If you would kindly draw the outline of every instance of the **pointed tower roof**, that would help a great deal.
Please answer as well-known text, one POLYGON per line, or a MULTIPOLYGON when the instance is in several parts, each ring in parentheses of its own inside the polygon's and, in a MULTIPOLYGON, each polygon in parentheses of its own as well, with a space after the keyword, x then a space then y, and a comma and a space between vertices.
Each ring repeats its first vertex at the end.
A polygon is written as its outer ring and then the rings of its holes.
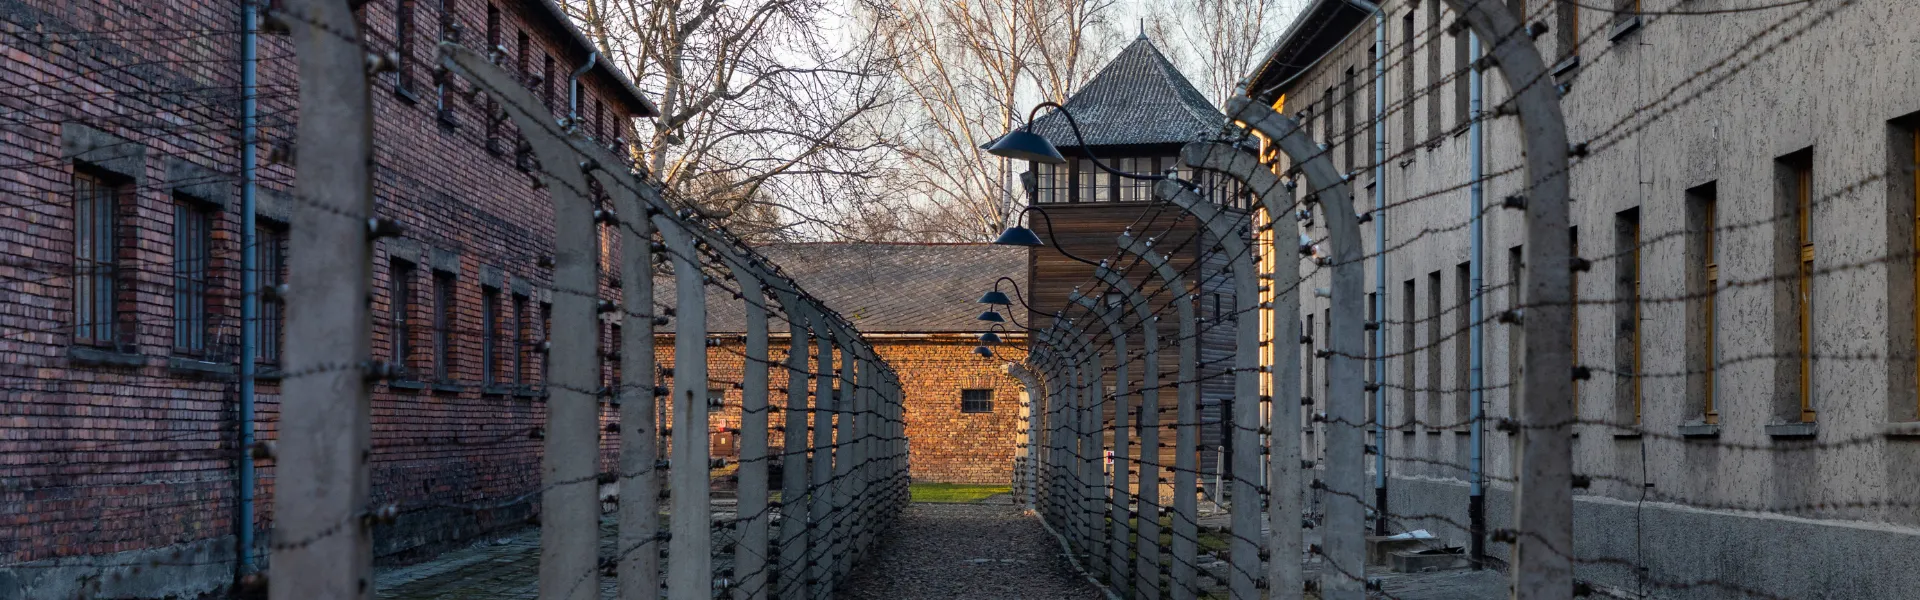
MULTIPOLYGON (((1077 121, 1088 146, 1183 144, 1217 130, 1224 121, 1224 115, 1201 94, 1171 63, 1143 33, 1070 98, 1065 105, 1077 121)), ((1032 129, 1059 148, 1082 146, 1073 132, 1065 116, 1053 110, 1036 119, 1032 129)))

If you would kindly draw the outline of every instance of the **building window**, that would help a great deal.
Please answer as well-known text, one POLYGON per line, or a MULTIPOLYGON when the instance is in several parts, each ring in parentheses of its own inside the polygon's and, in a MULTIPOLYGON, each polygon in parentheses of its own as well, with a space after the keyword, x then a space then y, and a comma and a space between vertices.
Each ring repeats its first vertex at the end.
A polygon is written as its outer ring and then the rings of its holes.
POLYGON ((510 340, 512 352, 510 370, 511 376, 508 382, 517 385, 525 383, 526 373, 526 353, 530 351, 528 323, 528 296, 515 293, 512 297, 512 315, 510 340))
POLYGON ((516 33, 516 45, 515 70, 524 84, 530 82, 531 74, 529 61, 530 43, 529 35, 526 31, 522 30, 516 33))
POLYGON ((1615 294, 1621 301, 1615 305, 1617 324, 1615 342, 1615 372, 1620 374, 1615 394, 1617 421, 1630 414, 1632 423, 1638 424, 1641 420, 1642 408, 1643 327, 1640 249, 1640 214, 1638 208, 1618 212, 1615 217, 1615 251, 1616 255, 1615 294))
POLYGON ((726 396, 727 390, 723 388, 712 388, 707 390, 707 407, 709 413, 718 413, 724 411, 726 403, 726 396))
POLYGON ((1688 349, 1689 395, 1697 399, 1698 411, 1705 423, 1719 423, 1715 397, 1716 348, 1717 329, 1715 300, 1718 286, 1716 216, 1717 193, 1715 184, 1710 183, 1686 191, 1687 228, 1689 232, 1687 282, 1688 296, 1693 299, 1689 308, 1687 332, 1689 338, 1688 349))
POLYGON ((551 353, 545 349, 551 339, 552 331, 552 315, 553 307, 551 302, 541 302, 540 307, 540 334, 537 342, 540 346, 540 368, 538 380, 541 384, 545 383, 550 373, 551 359, 551 353))
MULTIPOLYGON (((276 289, 287 282, 288 231, 285 225, 261 223, 257 225, 255 233, 255 266, 257 273, 259 289, 276 289)), ((256 352, 256 359, 263 363, 278 364, 284 351, 286 303, 285 297, 278 294, 262 294, 258 302, 256 352)))
MULTIPOLYGON (((1572 362, 1577 368, 1581 363, 1580 350, 1580 277, 1578 271, 1573 271, 1569 279, 1569 308, 1571 324, 1570 329, 1570 351, 1572 362)), ((1582 380, 1576 378, 1571 385, 1571 402, 1574 418, 1579 418, 1580 392, 1582 380)), ((1579 256, 1578 227, 1569 227, 1569 255, 1576 258, 1579 256)))
POLYGON ((1400 354, 1402 391, 1401 410, 1405 434, 1415 432, 1414 423, 1417 416, 1417 386, 1415 381, 1416 367, 1415 353, 1417 348, 1416 327, 1417 320, 1416 305, 1416 279, 1408 279, 1403 282, 1402 307, 1402 338, 1403 350, 1400 354))
POLYGON ((1557 24, 1555 28, 1558 32, 1557 38, 1562 60, 1577 57, 1581 34, 1579 30, 1580 26, 1580 4, 1569 2, 1558 2, 1555 6, 1557 24))
POLYGON ((177 352, 198 356, 206 354, 212 326, 208 300, 212 237, 214 213, 208 206, 188 197, 176 196, 174 210, 173 245, 174 289, 174 347, 177 352))
POLYGON ((966 389, 961 391, 961 413, 992 413, 992 389, 966 389))
POLYGON ((1309 398, 1313 398, 1315 387, 1315 367, 1317 360, 1315 349, 1314 330, 1315 316, 1309 312, 1305 317, 1301 335, 1304 345, 1302 358, 1305 362, 1305 367, 1302 372, 1304 388, 1303 395, 1309 398))
POLYGON ((1059 165, 1043 163, 1032 163, 1032 169, 1035 176, 1034 202, 1039 203, 1049 203, 1066 202, 1070 195, 1069 169, 1064 168, 1065 165, 1059 165))
POLYGON ((553 94, 555 86, 554 75, 554 58, 550 55, 544 55, 541 77, 538 82, 540 87, 539 91, 543 105, 551 111, 554 107, 553 100, 553 94))
POLYGON ((111 346, 117 343, 116 331, 119 312, 118 210, 119 200, 127 191, 127 184, 77 170, 73 174, 74 195, 75 261, 74 294, 74 334, 76 343, 111 346))
POLYGON ((1343 162, 1342 167, 1347 171, 1357 170, 1359 164, 1355 162, 1356 119, 1357 92, 1354 68, 1348 68, 1344 74, 1342 91, 1343 95, 1342 112, 1344 133, 1340 142, 1343 147, 1343 162))
MULTIPOLYGON (((1338 144, 1335 118, 1341 99, 1335 86, 1331 85, 1324 90, 1320 123, 1321 131, 1318 139, 1330 148, 1338 144)), ((1327 153, 1328 159, 1333 160, 1334 155, 1327 153)))
POLYGON ((1427 57, 1428 88, 1425 92, 1427 99, 1427 118, 1430 130, 1428 138, 1439 138, 1444 130, 1442 116, 1442 100, 1439 91, 1443 81, 1441 56, 1443 47, 1440 42, 1441 30, 1441 1, 1427 2, 1427 22, 1426 27, 1428 40, 1427 57))
POLYGON ((413 263, 395 259, 390 266, 391 291, 390 296, 390 330, 392 349, 392 358, 405 372, 402 378, 412 379, 412 334, 410 316, 416 304, 415 289, 416 268, 413 263))
POLYGON ((504 51, 500 48, 502 33, 502 17, 499 7, 495 4, 489 3, 487 7, 486 28, 486 40, 488 55, 491 61, 497 64, 504 58, 504 51))
POLYGON ((454 274, 446 271, 436 271, 433 276, 435 309, 433 328, 435 374, 437 382, 453 382, 456 376, 455 361, 457 351, 455 347, 456 339, 453 334, 453 329, 457 323, 457 309, 455 281, 454 274))
MULTIPOLYGON (((1382 383, 1382 374, 1378 368, 1380 358, 1377 341, 1380 336, 1369 333, 1364 336, 1367 356, 1365 363, 1366 381, 1373 384, 1382 383)), ((1376 387, 1369 395, 1365 412, 1368 423, 1379 423, 1379 416, 1375 408, 1384 398, 1384 390, 1376 387)), ((1367 320, 1371 323, 1378 323, 1382 306, 1379 302, 1379 293, 1367 293, 1367 320)))
MULTIPOLYGON (((1910 261, 1914 266, 1912 271, 1915 296, 1913 297, 1916 341, 1915 346, 1916 350, 1920 350, 1920 127, 1908 129, 1905 133, 1911 143, 1911 154, 1907 163, 1908 168, 1913 169, 1913 176, 1911 180, 1914 213, 1912 237, 1914 256, 1910 261)), ((1916 418, 1920 418, 1920 405, 1916 405, 1916 418)), ((1920 368, 1916 368, 1916 377, 1920 377, 1920 368)), ((1920 393, 1915 399, 1920 401, 1920 393)), ((1918 385, 1915 390, 1920 390, 1918 385)))
POLYGON ((1077 169, 1080 179, 1078 202, 1107 202, 1112 200, 1113 176, 1096 166, 1090 159, 1076 159, 1077 169))
MULTIPOLYGON (((1507 325, 1507 396, 1510 404, 1517 400, 1521 376, 1523 328, 1516 319, 1507 325)), ((1508 272, 1507 307, 1508 311, 1518 311, 1521 307, 1522 278, 1524 273, 1523 246, 1515 246, 1509 249, 1507 266, 1508 272)))
POLYGON ((395 51, 398 59, 396 66, 396 92, 411 96, 413 84, 411 69, 413 60, 412 54, 414 21, 414 0, 397 0, 396 11, 395 51))
POLYGON ((1456 327, 1452 332, 1455 355, 1454 359, 1455 385, 1455 410, 1452 421, 1448 426, 1454 428, 1463 428, 1467 426, 1471 417, 1470 409, 1473 393, 1471 378, 1471 350, 1469 333, 1473 325, 1469 305, 1475 293, 1471 279, 1471 267, 1469 263, 1461 263, 1456 266, 1456 296, 1458 303, 1454 308, 1456 327))
POLYGON ((1455 119, 1458 128, 1466 128, 1470 117, 1470 67, 1472 60, 1470 43, 1472 33, 1463 21, 1454 33, 1454 69, 1450 76, 1454 79, 1452 86, 1454 91, 1455 119))
MULTIPOLYGON (((448 87, 451 74, 446 70, 435 69, 432 74, 436 92, 436 111, 442 122, 450 126, 455 124, 452 107, 448 102, 448 87)), ((457 16, 454 10, 454 3, 450 0, 442 0, 440 7, 439 34, 439 42, 460 43, 458 31, 457 16)))
POLYGON ((621 325, 617 323, 610 323, 608 330, 609 339, 607 345, 608 350, 605 365, 607 372, 607 378, 606 385, 617 397, 618 389, 622 382, 621 363, 620 359, 623 345, 623 337, 621 325))
POLYGON ((1443 384, 1442 355, 1441 351, 1444 335, 1440 317, 1443 309, 1442 294, 1442 275, 1440 271, 1432 271, 1427 277, 1427 314, 1423 320, 1428 331, 1424 348, 1425 360, 1425 382, 1427 402, 1424 412, 1425 428, 1429 431, 1437 431, 1441 423, 1441 409, 1443 384))
POLYGON ((606 138, 604 131, 605 126, 603 102, 599 99, 595 98, 592 104, 592 118, 594 135, 593 139, 597 140, 605 140, 606 138))
POLYGON ((1790 200, 1796 223, 1793 249, 1797 251, 1797 270, 1794 311, 1797 321, 1798 382, 1799 408, 1798 417, 1801 422, 1813 422, 1816 416, 1812 383, 1813 375, 1812 334, 1814 306, 1813 297, 1815 246, 1813 235, 1812 190, 1813 186, 1812 153, 1808 150, 1786 157, 1782 162, 1788 177, 1786 192, 1790 200))
POLYGON ((482 350, 481 379, 485 384, 500 383, 504 378, 500 377, 500 356, 498 350, 501 325, 500 289, 482 286, 481 318, 483 325, 481 340, 482 350))
POLYGON ((1403 30, 1401 46, 1401 58, 1402 78, 1401 93, 1402 97, 1401 104, 1398 108, 1402 116, 1403 150, 1411 150, 1416 144, 1416 135, 1415 112, 1412 107, 1416 97, 1415 87, 1416 75, 1414 66, 1416 39, 1416 15, 1414 9, 1409 9, 1403 19, 1403 30))

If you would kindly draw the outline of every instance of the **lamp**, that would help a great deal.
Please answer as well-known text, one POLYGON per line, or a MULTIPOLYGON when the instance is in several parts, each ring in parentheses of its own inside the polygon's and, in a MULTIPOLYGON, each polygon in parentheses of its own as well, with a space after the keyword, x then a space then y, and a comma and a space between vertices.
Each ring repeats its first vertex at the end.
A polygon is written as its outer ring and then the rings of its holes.
POLYGON ((992 350, 984 346, 978 346, 972 351, 976 354, 984 358, 992 358, 993 354, 992 350))
POLYGON ((1005 319, 998 313, 990 309, 980 314, 977 318, 977 320, 993 323, 1004 323, 1005 319))
POLYGON ((1064 164, 1066 160, 1052 143, 1041 136, 1030 131, 1033 122, 1031 114, 1028 123, 1020 129, 1010 132, 996 140, 986 149, 989 154, 1006 158, 1049 164, 1064 164))
POLYGON ((984 344, 996 344, 1000 343, 1001 339, 998 334, 992 331, 988 331, 979 337, 979 341, 984 344))
POLYGON ((1017 224, 1013 224, 1003 231, 1004 232, 991 243, 998 245, 1003 245, 1037 247, 1044 246, 1044 242, 1031 230, 1026 227, 1017 224))
POLYGON ((1004 293, 995 289, 982 296, 977 302, 983 304, 1009 306, 1012 304, 1012 300, 1004 293))

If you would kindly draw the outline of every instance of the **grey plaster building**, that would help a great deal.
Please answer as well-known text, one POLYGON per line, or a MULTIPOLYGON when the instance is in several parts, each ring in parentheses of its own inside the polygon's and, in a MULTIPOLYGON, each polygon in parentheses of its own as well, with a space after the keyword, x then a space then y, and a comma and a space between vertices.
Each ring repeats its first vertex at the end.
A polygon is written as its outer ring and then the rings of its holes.
MULTIPOLYGON (((1571 170, 1575 250, 1592 268, 1577 273, 1577 363, 1591 377, 1577 382, 1575 471, 1592 482, 1576 492, 1576 575, 1600 588, 1649 597, 1913 598, 1920 581, 1920 395, 1916 395, 1916 130, 1920 121, 1920 2, 1820 2, 1720 12, 1753 4, 1714 0, 1591 2, 1508 0, 1535 28, 1535 41, 1554 66, 1554 79, 1533 84, 1561 86, 1570 139, 1584 151, 1571 170)), ((1386 249, 1383 260, 1368 259, 1366 280, 1386 335, 1377 379, 1385 406, 1388 515, 1444 515, 1390 521, 1391 530, 1427 528, 1460 545, 1469 543, 1470 405, 1477 397, 1490 420, 1508 417, 1519 330, 1497 316, 1525 302, 1517 287, 1523 214, 1500 208, 1502 198, 1525 195, 1517 119, 1499 110, 1510 90, 1493 67, 1485 71, 1484 192, 1480 206, 1472 198, 1468 38, 1440 0, 1381 1, 1384 50, 1375 49, 1375 17, 1345 0, 1315 0, 1248 81, 1249 94, 1303 120, 1355 184, 1356 210, 1368 210, 1375 186, 1384 186, 1385 240, 1364 227, 1368 252, 1386 249), (1471 279, 1469 221, 1484 214, 1483 282, 1471 279), (1471 330, 1484 334, 1482 395, 1469 388, 1471 330), (1470 320, 1466 305, 1479 292, 1485 318, 1470 320), (1383 93, 1387 110, 1376 129, 1374 96, 1383 93), (1373 141, 1384 141, 1386 159, 1375 165, 1373 141), (1374 59, 1386 65, 1382 85, 1374 83, 1374 59)), ((1512 523, 1512 438, 1489 424, 1484 442, 1487 532, 1512 523)), ((1303 293, 1304 316, 1324 328, 1326 299, 1303 293)), ((1309 386, 1324 384, 1324 363, 1310 358, 1309 386)), ((1303 268, 1316 288, 1328 287, 1325 270, 1303 268)), ((1489 532, 1489 557, 1508 556, 1489 532)))

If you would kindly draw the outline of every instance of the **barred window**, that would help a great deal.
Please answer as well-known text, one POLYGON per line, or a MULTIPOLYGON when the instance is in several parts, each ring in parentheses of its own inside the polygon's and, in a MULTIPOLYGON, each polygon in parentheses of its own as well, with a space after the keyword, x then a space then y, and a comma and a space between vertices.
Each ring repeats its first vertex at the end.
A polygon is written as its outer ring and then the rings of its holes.
POLYGON ((126 186, 89 173, 77 171, 73 173, 74 195, 74 254, 75 267, 74 288, 74 339, 78 344, 113 345, 116 341, 116 323, 118 311, 117 208, 126 186))
POLYGON ((182 196, 175 199, 173 237, 174 269, 174 347, 177 352, 193 355, 202 355, 207 351, 210 325, 208 298, 213 212, 205 205, 191 198, 182 196))
POLYGON ((967 389, 961 391, 961 413, 992 413, 992 389, 967 389))
MULTIPOLYGON (((260 289, 276 288, 286 283, 287 247, 287 230, 283 225, 256 225, 255 244, 255 268, 258 275, 257 284, 260 289)), ((256 358, 260 363, 279 364, 284 349, 285 299, 277 294, 261 294, 258 300, 256 358)))
POLYGON ((499 365, 501 358, 498 351, 501 324, 500 289, 483 285, 481 313, 483 328, 481 337, 482 355, 482 381, 489 384, 501 381, 499 365))
POLYGON ((456 374, 454 362, 455 356, 455 340, 452 330, 457 321, 454 274, 437 270, 434 275, 435 314, 433 338, 437 382, 452 382, 456 374))
POLYGON ((416 268, 412 263, 401 260, 393 260, 390 269, 391 288, 390 299, 390 331, 392 351, 392 360, 409 373, 406 377, 411 378, 411 368, 412 334, 409 317, 415 305, 414 280, 416 276, 416 268))
POLYGON ((531 349, 528 340, 530 335, 528 313, 529 297, 516 293, 512 298, 512 318, 510 338, 512 346, 510 383, 518 385, 526 382, 526 355, 531 349))
POLYGON ((398 58, 396 66, 396 91, 405 94, 411 94, 413 85, 411 69, 412 63, 412 49, 414 34, 414 0, 397 0, 396 15, 395 51, 398 58))

